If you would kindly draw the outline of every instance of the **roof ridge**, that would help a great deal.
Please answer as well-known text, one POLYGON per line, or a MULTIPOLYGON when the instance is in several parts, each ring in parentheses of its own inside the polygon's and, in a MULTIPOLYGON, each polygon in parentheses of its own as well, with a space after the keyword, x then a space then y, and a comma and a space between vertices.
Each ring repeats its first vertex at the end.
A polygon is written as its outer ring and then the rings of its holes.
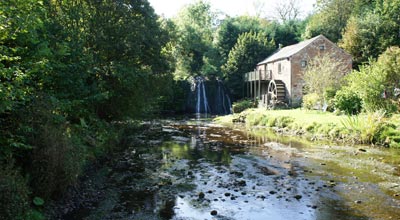
POLYGON ((303 49, 317 39, 324 36, 322 34, 312 38, 302 41, 292 45, 289 45, 277 50, 277 51, 268 57, 264 60, 257 64, 258 65, 263 64, 274 61, 280 59, 286 58, 291 56, 303 49))

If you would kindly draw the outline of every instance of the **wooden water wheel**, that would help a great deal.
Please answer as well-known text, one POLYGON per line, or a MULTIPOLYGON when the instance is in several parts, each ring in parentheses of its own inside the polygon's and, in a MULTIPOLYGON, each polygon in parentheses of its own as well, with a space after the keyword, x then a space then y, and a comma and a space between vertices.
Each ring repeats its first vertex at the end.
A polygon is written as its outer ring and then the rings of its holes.
POLYGON ((285 84, 280 80, 271 80, 268 86, 267 100, 267 104, 268 106, 273 108, 276 104, 281 103, 283 103, 285 100, 285 95, 286 93, 285 88, 285 84))

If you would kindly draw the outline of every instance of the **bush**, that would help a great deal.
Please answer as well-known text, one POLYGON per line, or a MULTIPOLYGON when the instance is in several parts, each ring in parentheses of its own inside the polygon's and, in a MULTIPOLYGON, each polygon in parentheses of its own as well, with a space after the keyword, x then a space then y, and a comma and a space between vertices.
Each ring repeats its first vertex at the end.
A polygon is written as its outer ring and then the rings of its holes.
POLYGON ((256 107, 257 104, 252 100, 248 99, 246 99, 236 102, 232 105, 233 113, 238 113, 242 112, 247 109, 256 107))
POLYGON ((21 220, 25 219, 25 215, 29 208, 29 202, 28 204, 29 196, 29 192, 27 182, 20 174, 16 169, 9 165, 0 167, 0 218, 3 220, 21 220))
POLYGON ((319 103, 320 102, 320 98, 318 94, 314 93, 311 93, 304 96, 303 97, 303 105, 302 103, 303 108, 310 110, 314 109, 319 103))
POLYGON ((327 109, 326 110, 330 112, 333 112, 334 110, 334 100, 337 90, 337 88, 328 88, 324 93, 324 100, 325 100, 327 105, 327 109))
POLYGON ((371 65, 360 66, 360 71, 353 71, 353 73, 349 74, 347 78, 351 91, 356 91, 362 101, 364 110, 371 111, 376 111, 382 109, 389 113, 397 111, 397 107, 396 105, 398 98, 395 93, 394 90, 399 87, 400 75, 400 57, 400 47, 390 47, 379 58, 377 61, 371 61, 371 65))
POLYGON ((380 136, 380 142, 382 143, 386 146, 394 147, 396 148, 400 147, 400 130, 397 129, 395 125, 391 124, 387 124, 382 132, 380 136))
POLYGON ((32 155, 31 176, 32 174, 32 189, 36 196, 39 196, 48 199, 54 193, 59 192, 63 192, 69 185, 73 184, 81 173, 85 161, 84 154, 84 147, 77 137, 68 130, 70 129, 63 124, 54 124, 50 123, 40 126, 38 135, 35 137, 36 145, 32 155))
POLYGON ((337 92, 334 100, 334 104, 335 108, 341 111, 343 111, 347 114, 351 115, 360 113, 360 112, 362 108, 362 101, 360 97, 355 93, 346 87, 337 92))
POLYGON ((276 118, 275 126, 280 128, 284 128, 289 126, 294 120, 292 117, 286 116, 280 116, 276 118))
POLYGON ((358 142, 365 143, 369 144, 379 142, 381 134, 386 124, 384 119, 385 113, 384 111, 377 111, 375 112, 369 112, 365 114, 354 116, 349 117, 345 120, 342 121, 343 126, 355 134, 352 138, 358 142))
POLYGON ((252 114, 247 115, 246 120, 246 125, 249 126, 255 126, 259 125, 264 126, 265 124, 265 120, 268 120, 268 118, 266 114, 261 114, 263 113, 256 114, 252 113, 252 114))

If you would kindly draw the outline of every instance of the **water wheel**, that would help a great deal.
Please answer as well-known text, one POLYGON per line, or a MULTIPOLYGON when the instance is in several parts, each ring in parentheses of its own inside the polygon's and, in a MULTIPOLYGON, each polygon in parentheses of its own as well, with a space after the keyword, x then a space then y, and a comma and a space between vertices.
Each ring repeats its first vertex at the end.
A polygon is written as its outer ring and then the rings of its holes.
POLYGON ((277 103, 281 103, 285 101, 285 95, 286 93, 285 88, 285 84, 280 80, 271 80, 268 86, 267 101, 268 106, 274 108, 277 103))

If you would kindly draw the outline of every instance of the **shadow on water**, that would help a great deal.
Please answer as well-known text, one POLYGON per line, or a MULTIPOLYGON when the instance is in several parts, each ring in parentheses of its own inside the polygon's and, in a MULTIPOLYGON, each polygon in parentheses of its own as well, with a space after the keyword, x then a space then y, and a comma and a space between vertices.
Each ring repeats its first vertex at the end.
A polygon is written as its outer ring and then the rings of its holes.
POLYGON ((395 182, 397 176, 381 176, 367 173, 369 166, 383 166, 379 160, 390 160, 394 167, 399 165, 399 153, 387 152, 372 148, 359 150, 353 147, 334 147, 324 143, 312 144, 304 140, 277 136, 266 130, 248 130, 242 127, 230 128, 221 127, 205 121, 193 121, 184 122, 170 121, 155 125, 148 133, 132 136, 131 146, 109 165, 111 170, 105 183, 103 201, 68 213, 63 219, 232 219, 306 219, 394 219, 400 215, 399 200, 394 197, 396 186, 389 184, 395 182), (362 161, 369 158, 372 162, 368 164, 362 161), (381 184, 384 182, 390 185, 386 188, 381 184))

